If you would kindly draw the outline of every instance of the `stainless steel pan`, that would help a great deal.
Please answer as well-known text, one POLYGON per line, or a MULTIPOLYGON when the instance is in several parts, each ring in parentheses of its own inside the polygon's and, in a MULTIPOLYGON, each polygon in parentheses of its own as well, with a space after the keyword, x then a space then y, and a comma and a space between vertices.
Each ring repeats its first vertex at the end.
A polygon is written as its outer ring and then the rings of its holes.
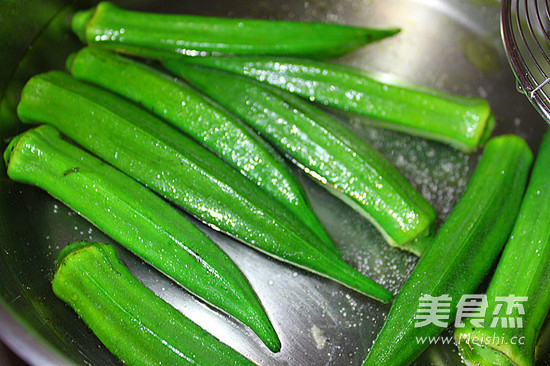
MULTIPOLYGON (((357 25, 402 27, 402 32, 397 36, 363 48, 337 61, 375 71, 384 72, 409 81, 446 91, 487 98, 493 107, 498 123, 495 134, 514 133, 524 137, 535 150, 547 126, 525 98, 516 91, 514 77, 508 66, 499 33, 499 3, 491 0, 376 0, 190 1, 185 2, 147 1, 117 3, 133 9, 223 16, 326 21, 357 25)), ((212 310, 170 282, 119 246, 122 258, 136 276, 154 291, 222 340, 261 365, 360 365, 382 324, 389 308, 323 279, 270 259, 197 223, 209 235, 233 258, 247 276, 263 302, 282 340, 283 348, 279 354, 272 355, 250 331, 240 324, 212 310)), ((39 365, 74 363, 107 365, 118 363, 73 312, 53 295, 50 286, 54 261, 60 249, 70 241, 83 239, 110 241, 102 233, 63 205, 37 189, 7 181, 3 165, 0 171, 0 338, 29 363, 39 365)), ((3 146, 7 138, 23 128, 13 120, 13 110, 22 83, 32 74, 63 66, 64 57, 81 46, 66 26, 72 10, 94 4, 80 0, 73 5, 59 0, 4 1, 0 6, 0 95, 2 99, 0 134, 3 146)), ((478 159, 478 154, 466 155, 440 144, 369 127, 360 118, 346 117, 341 120, 387 156, 437 209, 441 220, 445 219, 463 192, 478 159)), ((415 257, 387 246, 373 228, 364 219, 305 177, 301 176, 317 211, 349 263, 388 286, 393 292, 397 292, 416 262, 415 257)), ((417 364, 451 365, 461 363, 454 346, 433 346, 417 360, 417 364)))

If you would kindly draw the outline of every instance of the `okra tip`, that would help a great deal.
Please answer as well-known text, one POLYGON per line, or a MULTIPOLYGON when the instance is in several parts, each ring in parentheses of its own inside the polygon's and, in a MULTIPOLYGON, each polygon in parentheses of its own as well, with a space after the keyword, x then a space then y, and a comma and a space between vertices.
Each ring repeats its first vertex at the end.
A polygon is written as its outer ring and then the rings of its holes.
POLYGON ((402 29, 395 27, 391 27, 393 28, 375 29, 369 28, 365 28, 366 43, 367 42, 368 43, 386 38, 392 37, 393 36, 402 31, 400 30, 402 29))
POLYGON ((385 304, 389 304, 393 301, 394 297, 393 293, 386 289, 387 288, 382 288, 384 289, 378 294, 378 296, 374 298, 385 304))
POLYGON ((86 30, 87 26, 95 11, 95 7, 91 9, 85 10, 77 12, 73 17, 71 23, 71 27, 72 31, 76 34, 81 41, 86 42, 86 30))
POLYGON ((432 225, 428 230, 427 234, 421 237, 418 237, 398 247, 413 254, 418 257, 421 257, 426 250, 431 244, 434 238, 434 226, 432 225))
POLYGON ((273 335, 267 335, 267 337, 262 337, 262 341, 272 353, 279 353, 281 350, 282 345, 280 340, 277 334, 276 333, 273 335))

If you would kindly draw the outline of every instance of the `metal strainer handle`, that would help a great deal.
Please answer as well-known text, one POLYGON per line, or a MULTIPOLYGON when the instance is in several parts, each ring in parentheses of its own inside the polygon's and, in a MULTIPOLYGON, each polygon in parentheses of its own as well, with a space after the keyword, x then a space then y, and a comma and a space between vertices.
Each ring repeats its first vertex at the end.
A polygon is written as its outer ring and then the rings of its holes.
POLYGON ((504 44, 510 64, 516 76, 518 90, 525 94, 546 121, 550 123, 550 0, 502 0, 501 9, 501 30, 504 44))

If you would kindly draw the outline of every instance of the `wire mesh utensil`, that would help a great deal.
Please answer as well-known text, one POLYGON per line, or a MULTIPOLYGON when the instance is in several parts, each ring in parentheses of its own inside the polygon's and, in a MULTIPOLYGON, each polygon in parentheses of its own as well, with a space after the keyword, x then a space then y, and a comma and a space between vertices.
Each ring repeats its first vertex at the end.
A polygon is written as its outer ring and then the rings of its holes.
POLYGON ((550 123, 550 7, 549 0, 503 0, 501 7, 501 30, 504 44, 510 64, 517 78, 517 87, 520 92, 524 93, 546 121, 550 123))

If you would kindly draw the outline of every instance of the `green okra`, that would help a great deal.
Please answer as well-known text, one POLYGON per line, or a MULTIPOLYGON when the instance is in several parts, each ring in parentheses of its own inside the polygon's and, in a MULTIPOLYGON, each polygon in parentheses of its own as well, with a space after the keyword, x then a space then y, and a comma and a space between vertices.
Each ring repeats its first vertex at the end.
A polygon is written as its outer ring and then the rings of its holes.
POLYGON ((122 245, 158 269, 190 292, 217 308, 233 316, 254 330, 271 351, 278 352, 281 346, 279 339, 261 304, 241 271, 222 250, 167 202, 128 176, 62 139, 58 131, 50 126, 43 125, 22 134, 9 145, 5 153, 8 175, 11 179, 40 187, 72 208, 122 245))
POLYGON ((279 154, 244 123, 208 101, 192 88, 168 75, 136 61, 96 48, 84 48, 68 60, 68 68, 76 78, 96 84, 134 101, 188 135, 221 157, 228 163, 288 208, 325 242, 331 248, 335 249, 334 245, 313 211, 303 188, 298 180, 279 154))
POLYGON ((391 301, 391 293, 350 266, 331 250, 309 229, 295 220, 294 215, 246 178, 214 154, 137 106, 112 93, 79 81, 65 73, 54 71, 32 77, 24 88, 18 108, 18 114, 21 120, 28 123, 41 122, 53 125, 72 140, 208 224, 271 256, 338 282, 350 288, 382 301, 391 301))
POLYGON ((487 101, 481 98, 473 98, 443 93, 425 87, 397 81, 390 81, 385 77, 347 66, 324 62, 306 60, 247 56, 248 57, 203 57, 197 58, 185 57, 183 61, 209 67, 213 67, 255 79, 262 82, 276 86, 321 104, 372 118, 372 122, 386 128, 400 131, 425 138, 445 143, 469 153, 484 143, 490 136, 494 126, 495 120, 487 101))
POLYGON ((547 133, 542 142, 518 216, 511 234, 487 291, 487 306, 477 319, 469 318, 455 332, 455 340, 462 356, 469 363, 479 365, 513 365, 526 366, 535 364, 535 347, 542 327, 550 309, 550 183, 547 176, 550 171, 550 134, 547 133), (520 305, 516 307, 501 301, 507 298, 520 305))
POLYGON ((462 296, 471 294, 475 291, 491 268, 502 248, 512 228, 520 206, 532 160, 532 153, 523 139, 512 134, 489 139, 480 161, 463 196, 437 234, 431 245, 420 259, 407 281, 395 299, 384 325, 363 365, 389 366, 408 365, 416 359, 430 343, 419 340, 437 336, 445 329, 427 314, 418 312, 421 298, 424 295, 442 299, 441 310, 436 309, 435 319, 447 323, 453 320, 457 312, 457 306, 462 296), (448 315, 443 319, 437 317, 438 314, 448 315), (422 314, 427 315, 424 320, 417 316, 422 314), (445 294, 448 301, 442 300, 445 294))
POLYGON ((338 56, 354 50, 368 43, 396 34, 399 30, 394 28, 386 29, 374 29, 325 23, 224 18, 186 15, 157 14, 132 11, 118 8, 107 2, 101 2, 96 8, 79 12, 74 17, 72 23, 73 30, 85 43, 148 58, 159 58, 175 55, 201 56, 210 55, 235 55, 244 54, 304 56, 318 58, 325 58, 338 56))
POLYGON ((166 61, 164 66, 188 81, 251 126, 316 180, 367 218, 375 225, 390 244, 421 254, 423 248, 413 239, 428 235, 436 216, 435 210, 424 199, 388 161, 334 118, 299 98, 282 90, 242 77, 219 71, 177 62, 166 61))
POLYGON ((61 251, 52 285, 55 295, 71 306, 107 348, 125 364, 134 365, 151 365, 156 364, 179 365, 255 365, 251 361, 217 339, 160 298, 137 280, 119 260, 113 247, 103 243, 76 242, 68 246, 61 251))

